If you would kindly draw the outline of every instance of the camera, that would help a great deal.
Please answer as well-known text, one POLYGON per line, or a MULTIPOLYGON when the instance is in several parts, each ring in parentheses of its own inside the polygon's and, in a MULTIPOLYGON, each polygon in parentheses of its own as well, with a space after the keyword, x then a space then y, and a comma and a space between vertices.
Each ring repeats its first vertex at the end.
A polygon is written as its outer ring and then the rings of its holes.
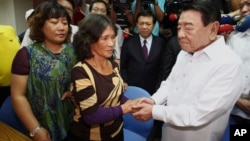
POLYGON ((179 13, 183 5, 186 4, 194 2, 196 0, 170 0, 166 2, 164 8, 165 6, 165 12, 168 13, 177 13, 175 14, 179 13))
POLYGON ((154 3, 156 1, 154 0, 141 0, 142 5, 143 4, 147 4, 154 3))
POLYGON ((183 3, 182 2, 181 0, 172 0, 174 1, 170 1, 166 3, 165 4, 165 12, 168 13, 173 13, 178 14, 181 8, 183 3))
MULTIPOLYGON (((132 0, 110 0, 110 3, 112 3, 117 6, 120 7, 125 7, 123 6, 127 7, 130 7, 132 2, 134 1, 132 0)), ((155 0, 141 0, 141 4, 143 5, 146 4, 150 4, 155 2, 155 0)))
POLYGON ((111 3, 118 7, 130 7, 130 5, 133 0, 111 0, 110 3, 111 3))

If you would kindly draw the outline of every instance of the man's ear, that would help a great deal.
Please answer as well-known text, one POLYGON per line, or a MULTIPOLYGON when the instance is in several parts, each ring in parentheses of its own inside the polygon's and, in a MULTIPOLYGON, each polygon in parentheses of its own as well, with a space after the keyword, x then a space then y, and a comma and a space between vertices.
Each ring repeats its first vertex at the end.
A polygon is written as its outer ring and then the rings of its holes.
POLYGON ((209 23, 211 24, 210 27, 210 38, 209 36, 210 40, 215 40, 218 33, 219 28, 220 24, 218 21, 214 21, 216 22, 209 23))

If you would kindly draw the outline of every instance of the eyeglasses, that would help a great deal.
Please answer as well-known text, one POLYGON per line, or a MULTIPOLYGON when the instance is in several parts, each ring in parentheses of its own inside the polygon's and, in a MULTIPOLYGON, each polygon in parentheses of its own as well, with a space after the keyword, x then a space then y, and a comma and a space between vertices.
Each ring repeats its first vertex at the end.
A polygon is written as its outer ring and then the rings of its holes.
POLYGON ((96 13, 100 12, 101 13, 106 14, 108 12, 104 9, 95 7, 91 9, 93 10, 92 11, 96 13))

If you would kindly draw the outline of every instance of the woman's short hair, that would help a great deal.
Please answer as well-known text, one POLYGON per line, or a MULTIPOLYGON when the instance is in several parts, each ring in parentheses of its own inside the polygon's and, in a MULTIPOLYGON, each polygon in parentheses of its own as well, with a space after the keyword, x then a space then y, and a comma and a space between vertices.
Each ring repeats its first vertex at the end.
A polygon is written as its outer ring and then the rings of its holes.
POLYGON ((77 33, 74 35, 73 44, 77 58, 78 61, 83 61, 84 59, 91 58, 93 55, 91 51, 91 45, 97 42, 98 42, 99 39, 108 26, 111 26, 114 31, 116 37, 117 33, 117 29, 115 25, 109 17, 105 15, 91 13, 81 21, 79 25, 79 29, 77 33))
POLYGON ((44 32, 43 34, 42 28, 44 25, 45 21, 51 18, 55 18, 66 17, 68 23, 68 27, 69 29, 68 34, 64 42, 69 42, 71 37, 71 29, 70 22, 71 24, 71 19, 67 11, 64 7, 59 4, 55 2, 44 2, 40 4, 36 9, 33 16, 31 17, 29 25, 30 29, 30 38, 34 41, 40 43, 44 41, 45 39, 44 32))

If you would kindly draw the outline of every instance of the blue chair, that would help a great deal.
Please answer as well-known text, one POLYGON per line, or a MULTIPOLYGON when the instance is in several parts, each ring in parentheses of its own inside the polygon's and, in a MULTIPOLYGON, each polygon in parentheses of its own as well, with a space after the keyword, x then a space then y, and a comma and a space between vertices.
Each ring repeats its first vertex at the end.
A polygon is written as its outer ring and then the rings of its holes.
POLYGON ((5 123, 15 129, 21 132, 21 133, 26 134, 27 132, 27 131, 24 126, 21 122, 19 118, 16 115, 12 105, 11 97, 9 97, 11 96, 7 97, 3 103, 1 108, 0 111, 0 121, 4 122, 5 123))
MULTIPOLYGON (((129 113, 124 115, 123 114, 124 124, 124 129, 123 127, 124 135, 124 141, 146 141, 149 135, 154 123, 154 121, 153 119, 143 122, 137 120, 129 113)), ((145 90, 141 88, 133 86, 128 86, 124 93, 125 96, 129 99, 133 99, 143 97, 150 97, 150 94, 145 90)))
POLYGON ((230 116, 227 127, 224 133, 223 137, 221 141, 230 141, 230 125, 235 125, 236 123, 232 117, 230 116))

